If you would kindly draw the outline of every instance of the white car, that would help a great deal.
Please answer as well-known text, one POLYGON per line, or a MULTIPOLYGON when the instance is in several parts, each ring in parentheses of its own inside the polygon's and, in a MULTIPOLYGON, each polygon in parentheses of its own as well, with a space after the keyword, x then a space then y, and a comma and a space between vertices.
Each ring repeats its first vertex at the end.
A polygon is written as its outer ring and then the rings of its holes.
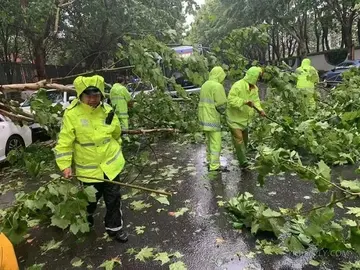
MULTIPOLYGON (((58 104, 58 103, 62 105, 64 109, 68 106, 69 106, 72 100, 76 98, 76 94, 75 90, 69 92, 61 91, 54 89, 46 90, 47 98, 52 101, 52 105, 54 106, 58 104)), ((20 106, 23 111, 27 113, 32 114, 30 105, 32 97, 36 95, 37 91, 36 91, 27 99, 23 102, 20 106)))
POLYGON ((20 147, 25 147, 29 146, 32 142, 32 133, 30 128, 25 125, 21 127, 13 122, 8 118, 0 114, 0 161, 6 160, 6 157, 10 151, 16 149, 20 147))

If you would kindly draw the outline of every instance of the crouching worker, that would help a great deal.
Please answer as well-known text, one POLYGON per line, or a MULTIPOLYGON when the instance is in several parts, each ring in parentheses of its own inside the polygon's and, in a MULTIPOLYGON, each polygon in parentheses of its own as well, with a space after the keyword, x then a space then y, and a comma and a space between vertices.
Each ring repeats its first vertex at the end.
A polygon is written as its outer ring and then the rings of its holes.
MULTIPOLYGON (((119 121, 114 112, 111 106, 102 102, 105 95, 104 88, 104 78, 100 76, 96 75, 91 77, 77 77, 74 81, 74 85, 77 93, 77 97, 66 110, 63 117, 63 121, 57 144, 55 148, 56 157, 56 161, 65 178, 72 178, 72 164, 75 169, 76 175, 104 179, 108 179, 112 181, 119 181, 119 175, 123 168, 125 163, 121 148, 121 129, 119 121)), ((105 228, 109 235, 118 241, 122 242, 126 242, 128 238, 127 234, 123 229, 123 225, 120 196, 120 186, 99 181, 78 177, 83 182, 85 186, 92 186, 97 190, 96 197, 97 201, 103 196, 106 205, 105 228)), ((88 204, 88 221, 91 227, 94 223, 93 215, 97 206, 97 202, 88 204)))

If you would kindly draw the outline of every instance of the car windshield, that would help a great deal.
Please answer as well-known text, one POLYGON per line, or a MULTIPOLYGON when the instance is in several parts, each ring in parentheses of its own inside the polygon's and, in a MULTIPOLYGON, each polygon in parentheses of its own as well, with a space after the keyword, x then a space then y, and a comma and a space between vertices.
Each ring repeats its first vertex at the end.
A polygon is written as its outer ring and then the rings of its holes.
POLYGON ((344 62, 342 63, 335 67, 337 68, 334 69, 341 69, 355 67, 355 62, 344 62))
MULTIPOLYGON (((52 103, 56 103, 63 102, 63 92, 59 91, 47 91, 46 94, 48 99, 51 100, 52 103)), ((36 94, 34 94, 23 103, 22 107, 25 107, 30 106, 30 103, 32 99, 36 94)))

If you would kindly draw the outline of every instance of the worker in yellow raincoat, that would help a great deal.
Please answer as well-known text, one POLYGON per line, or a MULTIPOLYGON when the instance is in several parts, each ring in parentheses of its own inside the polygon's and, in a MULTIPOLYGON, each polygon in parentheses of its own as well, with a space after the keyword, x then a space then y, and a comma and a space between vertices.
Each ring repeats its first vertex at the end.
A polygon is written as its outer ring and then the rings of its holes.
POLYGON ((111 103, 120 121, 121 126, 122 130, 128 130, 129 124, 128 119, 129 121, 128 108, 128 104, 131 100, 131 96, 129 92, 125 86, 123 85, 125 81, 123 77, 120 77, 116 80, 119 82, 114 84, 110 91, 110 97, 111 103))
MULTIPOLYGON (((96 75, 91 77, 77 77, 74 81, 74 86, 77 93, 77 97, 66 110, 64 114, 63 121, 57 144, 55 148, 56 160, 58 166, 63 172, 65 178, 70 178, 73 174, 72 166, 74 167, 79 180, 80 180, 86 185, 91 185, 97 190, 96 197, 97 201, 103 196, 106 205, 105 228, 108 234, 115 239, 121 242, 126 242, 128 237, 126 233, 123 229, 123 225, 120 196, 120 189, 118 185, 111 184, 82 177, 81 176, 103 179, 108 179, 112 181, 119 181, 119 175, 123 168, 125 163, 121 147, 121 129, 119 121, 110 105, 102 102, 105 95, 104 88, 104 78, 100 76, 96 75)), ((88 221, 91 227, 94 223, 93 215, 97 206, 97 202, 88 204, 88 221)))
POLYGON ((0 270, 19 270, 18 264, 14 249, 12 244, 6 236, 2 233, 0 233, 0 270))
POLYGON ((209 80, 202 85, 200 92, 200 99, 198 107, 198 117, 200 125, 205 134, 207 149, 207 161, 209 164, 209 171, 224 171, 227 169, 220 166, 221 138, 221 123, 220 119, 221 115, 225 113, 227 100, 224 88, 222 84, 226 76, 225 72, 221 67, 217 66, 212 69, 209 76, 209 80))
POLYGON ((245 77, 234 84, 230 90, 228 97, 228 101, 226 113, 227 121, 231 131, 233 142, 236 152, 237 158, 241 167, 246 169, 249 165, 246 156, 246 151, 248 140, 248 126, 251 122, 256 112, 255 107, 259 110, 261 116, 266 116, 261 106, 258 90, 256 84, 259 78, 262 73, 262 69, 259 67, 251 67, 246 73, 245 77))
POLYGON ((311 60, 307 58, 305 58, 305 60, 304 58, 300 67, 296 69, 297 79, 297 88, 302 90, 300 91, 302 91, 305 103, 304 104, 304 108, 307 112, 310 108, 312 111, 316 109, 316 103, 315 99, 316 95, 315 90, 315 84, 319 82, 319 77, 318 72, 311 64, 311 60))

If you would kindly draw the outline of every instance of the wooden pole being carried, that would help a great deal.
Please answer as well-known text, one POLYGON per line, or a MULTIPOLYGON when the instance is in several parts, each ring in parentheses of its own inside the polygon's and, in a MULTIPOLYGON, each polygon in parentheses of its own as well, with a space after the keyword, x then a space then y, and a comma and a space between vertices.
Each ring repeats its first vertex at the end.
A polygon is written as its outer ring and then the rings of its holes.
POLYGON ((152 189, 144 187, 131 184, 124 183, 97 178, 93 177, 89 177, 77 175, 74 175, 71 177, 76 178, 82 178, 94 180, 100 181, 112 184, 136 189, 153 193, 169 196, 172 196, 172 194, 168 192, 157 190, 152 189))

